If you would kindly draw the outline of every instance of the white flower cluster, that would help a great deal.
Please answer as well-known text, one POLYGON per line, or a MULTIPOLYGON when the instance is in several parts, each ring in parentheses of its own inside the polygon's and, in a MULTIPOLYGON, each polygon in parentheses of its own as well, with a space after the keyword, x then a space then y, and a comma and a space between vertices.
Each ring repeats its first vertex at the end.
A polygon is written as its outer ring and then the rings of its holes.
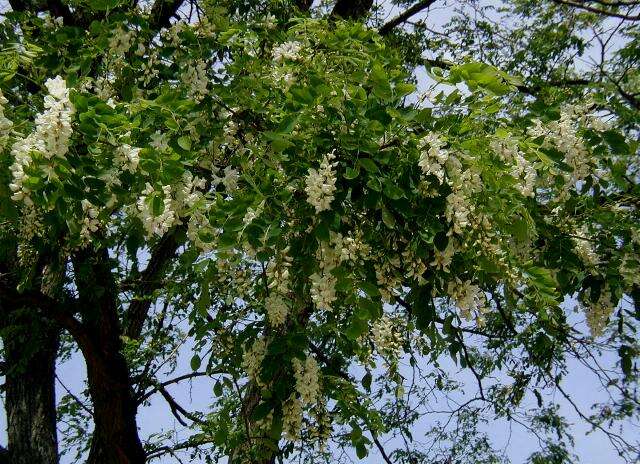
POLYGON ((589 239, 590 233, 585 224, 577 232, 576 236, 573 238, 576 253, 587 266, 594 268, 599 264, 599 257, 594 247, 593 242, 589 239))
POLYGON ((330 242, 335 252, 338 264, 347 261, 355 263, 360 259, 365 259, 369 256, 371 249, 363 240, 361 231, 358 231, 354 234, 350 234, 345 237, 340 233, 336 233, 332 231, 330 234, 330 242))
POLYGON ((182 75, 182 80, 188 90, 187 95, 199 102, 207 93, 208 78, 206 72, 206 63, 202 60, 198 60, 194 66, 188 66, 182 75))
POLYGON ((609 318, 614 311, 615 307, 611 299, 610 289, 606 288, 601 291, 598 301, 586 307, 585 310, 586 321, 593 338, 600 336, 606 328, 609 318))
MULTIPOLYGON (((35 117, 35 131, 25 138, 15 142, 11 153, 16 161, 11 165, 12 181, 9 187, 13 193, 12 199, 16 201, 23 201, 27 204, 31 204, 30 189, 23 184, 27 177, 25 170, 32 162, 32 156, 34 151, 49 161, 54 157, 64 157, 68 151, 70 138, 72 134, 71 119, 75 109, 69 99, 69 92, 64 81, 59 75, 52 79, 48 79, 45 83, 49 93, 44 99, 45 111, 35 117)), ((49 164, 48 169, 49 176, 53 175, 53 168, 49 164)))
POLYGON ((310 292, 312 300, 317 309, 331 311, 333 302, 336 300, 335 287, 336 283, 336 279, 331 273, 323 273, 322 275, 315 273, 310 276, 312 286, 310 292))
POLYGON ((575 126, 578 115, 576 115, 576 109, 572 107, 566 107, 561 111, 561 115, 559 121, 551 121, 544 126, 540 120, 534 120, 534 126, 529 129, 529 134, 533 137, 545 137, 545 146, 552 146, 565 155, 564 162, 572 168, 572 172, 563 174, 569 186, 575 186, 577 182, 588 176, 590 172, 590 155, 582 139, 577 133, 575 126))
MULTIPOLYGON (((8 135, 13 125, 13 124, 4 114, 3 106, 7 104, 8 101, 0 89, 0 138, 8 135)), ((3 147, 0 142, 0 149, 4 148, 3 147)))
POLYGON ((160 131, 156 131, 155 133, 151 135, 151 141, 149 144, 151 147, 160 152, 166 151, 169 147, 169 137, 165 134, 161 133, 160 131))
POLYGON ((620 273, 626 285, 630 288, 635 285, 640 285, 640 258, 637 254, 628 253, 624 255, 620 268, 620 273))
POLYGON ((265 204, 265 199, 255 208, 249 207, 246 212, 243 218, 243 223, 245 227, 247 226, 262 214, 265 204))
POLYGON ((390 260, 384 257, 382 263, 375 263, 374 266, 376 274, 376 279, 383 301, 389 303, 394 295, 397 294, 402 282, 400 270, 401 265, 399 257, 394 257, 390 260))
POLYGON ((307 202, 315 207, 316 213, 328 210, 334 198, 336 178, 335 168, 338 162, 331 162, 335 157, 334 153, 332 152, 325 155, 318 170, 310 168, 308 174, 305 179, 306 184, 305 191, 308 196, 307 202))
POLYGON ((438 180, 441 185, 443 183, 445 174, 445 166, 449 158, 449 152, 443 148, 446 144, 437 133, 430 132, 419 141, 418 148, 421 150, 418 165, 425 176, 434 175, 438 180))
POLYGON ((269 321, 272 326, 277 327, 283 325, 286 320, 287 314, 288 316, 289 309, 285 300, 281 295, 272 292, 266 300, 265 304, 268 317, 269 321))
POLYGON ((301 402, 305 405, 310 405, 314 404, 318 401, 320 392, 320 371, 316 360, 311 356, 307 356, 303 364, 299 359, 295 358, 292 360, 292 364, 296 381, 296 389, 300 396, 301 402))
POLYGON ((117 148, 116 151, 115 162, 120 166, 126 171, 133 173, 137 170, 138 166, 140 160, 139 155, 141 148, 136 148, 131 146, 127 144, 123 144, 123 145, 117 148))
POLYGON ((242 366, 247 373, 250 379, 260 384, 259 377, 262 362, 266 354, 267 346, 267 342, 265 338, 258 338, 248 350, 244 352, 242 366))
POLYGON ((445 215, 448 221, 450 221, 453 225, 452 231, 457 234, 462 234, 464 228, 466 228, 470 223, 469 215, 473 212, 473 206, 469 201, 465 194, 460 190, 455 190, 447 196, 447 202, 445 210, 445 215))
POLYGON ((156 192, 153 186, 147 182, 143 191, 136 204, 140 218, 146 231, 149 236, 156 235, 161 236, 171 228, 175 223, 177 219, 176 213, 172 208, 171 185, 162 186, 161 192, 156 192), (153 199, 162 196, 163 207, 161 212, 156 216, 153 211, 153 199))
POLYGON ((448 294, 454 301, 456 305, 460 310, 461 316, 467 320, 471 320, 472 315, 474 315, 478 324, 483 324, 483 314, 487 312, 486 303, 486 298, 483 292, 477 285, 473 285, 469 280, 463 282, 458 278, 448 283, 448 294))
POLYGON ((132 30, 127 30, 121 26, 114 30, 113 34, 109 41, 109 47, 112 53, 122 58, 125 53, 128 52, 131 47, 133 39, 136 33, 132 30))
POLYGON ((282 406, 283 418, 283 431, 285 438, 291 441, 297 441, 300 437, 300 433, 302 425, 302 417, 303 409, 301 401, 296 396, 294 392, 282 406))
POLYGON ((398 330, 397 332, 395 321, 384 313, 383 316, 374 322, 372 329, 372 340, 376 350, 383 355, 389 356, 394 362, 399 357, 402 347, 401 341, 398 330))
POLYGON ((436 248, 434 250, 434 260, 429 264, 431 265, 436 267, 436 268, 445 272, 449 272, 449 266, 451 263, 454 255, 456 251, 456 246, 455 241, 453 237, 451 237, 448 242, 447 247, 442 251, 436 248))
POLYGON ((95 233, 99 228, 100 224, 97 218, 99 213, 98 209, 88 200, 84 199, 81 202, 82 207, 84 216, 83 217, 80 234, 81 239, 84 243, 88 243, 90 239, 92 233, 95 233))
POLYGON ((277 46, 273 49, 273 60, 276 62, 281 62, 286 60, 297 61, 300 57, 300 52, 302 49, 302 43, 295 41, 290 41, 284 43, 277 46))
POLYGON ((405 269, 405 277, 408 279, 415 279, 420 284, 424 284, 425 282, 423 275, 427 269, 427 267, 423 259, 418 256, 411 248, 407 247, 402 253, 403 266, 405 269))
POLYGON ((340 256, 332 246, 326 242, 321 242, 315 255, 319 265, 319 272, 313 273, 309 278, 311 282, 310 296, 317 309, 331 311, 333 302, 336 300, 335 286, 338 280, 330 272, 340 264, 340 256))
POLYGON ((533 166, 523 155, 518 146, 517 141, 509 137, 510 138, 494 140, 491 142, 491 146, 495 153, 499 155, 503 161, 513 165, 510 175, 519 181, 518 188, 521 194, 529 197, 534 195, 535 184, 537 180, 537 172, 533 166))
POLYGON ((190 211, 199 201, 203 200, 204 196, 203 191, 206 186, 206 180, 203 178, 195 176, 190 171, 185 171, 180 182, 175 188, 175 201, 173 207, 179 217, 190 211))
POLYGON ((214 171, 213 176, 213 186, 217 185, 221 182, 224 186, 226 191, 230 193, 234 191, 238 188, 239 174, 237 170, 230 166, 226 166, 223 171, 223 177, 219 177, 214 171))
POLYGON ((267 266, 266 272, 268 283, 268 287, 271 291, 279 293, 281 295, 286 295, 289 291, 289 272, 293 259, 288 255, 289 247, 286 247, 280 254, 280 259, 277 261, 271 261, 267 266))

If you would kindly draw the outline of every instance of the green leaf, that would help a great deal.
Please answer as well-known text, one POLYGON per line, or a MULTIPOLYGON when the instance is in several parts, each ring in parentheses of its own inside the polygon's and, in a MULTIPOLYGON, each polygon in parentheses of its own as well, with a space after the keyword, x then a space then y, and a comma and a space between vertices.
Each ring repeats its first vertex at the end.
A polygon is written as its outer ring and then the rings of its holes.
POLYGON ((218 397, 222 396, 223 392, 223 390, 221 382, 217 381, 214 386, 214 393, 216 397, 218 397))
POLYGON ((344 178, 348 179, 349 180, 357 178, 360 172, 359 168, 357 165, 356 168, 347 167, 345 171, 344 178))
POLYGON ((364 388, 368 391, 370 391, 371 390, 372 376, 370 372, 367 372, 363 377, 361 381, 364 388))
POLYGON ((346 335, 348 339, 354 341, 368 330, 368 324, 364 321, 357 317, 353 317, 350 324, 345 331, 345 335, 346 335))
POLYGON ((382 210, 382 218, 383 222, 389 229, 393 229, 395 226, 395 219, 392 213, 390 213, 387 209, 383 207, 382 210))
POLYGON ((359 459, 363 459, 368 455, 368 451, 364 443, 360 442, 356 444, 356 454, 359 459))
POLYGON ((191 148, 191 141, 189 137, 185 136, 180 136, 177 140, 178 145, 183 149, 188 152, 191 148))
POLYGON ((368 158, 360 158, 358 161, 361 166, 367 171, 371 173, 376 173, 380 170, 376 164, 372 159, 368 158))
POLYGON ((387 179, 384 183, 384 194, 391 199, 396 200, 400 199, 405 197, 404 191, 392 182, 391 180, 387 179))
POLYGON ((163 200, 160 196, 156 195, 152 197, 152 212, 154 216, 158 216, 163 213, 164 209, 164 202, 163 200))
POLYGON ((197 371, 201 366, 201 362, 202 362, 200 357, 198 354, 194 354, 192 358, 191 359, 190 364, 191 368, 193 371, 197 371))
POLYGON ((226 445, 229 433, 227 424, 224 422, 222 422, 217 425, 215 434, 214 435, 214 443, 219 446, 226 445))

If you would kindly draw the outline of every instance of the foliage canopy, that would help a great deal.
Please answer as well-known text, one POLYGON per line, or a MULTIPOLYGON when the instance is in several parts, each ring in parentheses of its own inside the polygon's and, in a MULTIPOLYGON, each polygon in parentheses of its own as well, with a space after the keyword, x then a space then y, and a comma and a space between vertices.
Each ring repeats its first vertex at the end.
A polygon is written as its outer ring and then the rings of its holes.
MULTIPOLYGON (((305 462, 337 462, 350 454, 362 458, 375 450, 386 462, 506 462, 486 434, 486 420, 513 421, 537 437, 541 448, 529 458, 532 463, 572 463, 572 437, 553 393, 587 424, 607 436, 622 459, 635 460, 640 445, 615 427, 638 420, 639 229, 638 224, 638 2, 507 1, 499 5, 443 1, 395 2, 397 15, 383 16, 388 6, 365 1, 156 1, 149 4, 116 0, 26 2, 15 0, 0 25, 0 127, 1 305, 8 403, 16 405, 36 351, 54 350, 49 363, 78 349, 87 366, 87 389, 80 396, 66 395, 58 404, 63 449, 91 463, 168 462, 182 453, 211 463, 225 456, 234 463, 301 459, 305 462), (189 434, 179 443, 170 433, 139 438, 135 412, 159 395, 189 434), (589 413, 576 404, 562 382, 580 362, 607 394, 589 413), (213 392, 208 409, 192 412, 176 402, 168 387, 195 379, 210 381, 213 392), (424 425, 449 398, 459 402, 443 420, 424 425), (40 342, 64 333, 60 349, 40 342), (177 354, 192 349, 188 373, 177 354)), ((20 445, 19 413, 11 414, 8 453, 17 460, 20 445)), ((54 382, 51 372, 37 382, 54 382)))

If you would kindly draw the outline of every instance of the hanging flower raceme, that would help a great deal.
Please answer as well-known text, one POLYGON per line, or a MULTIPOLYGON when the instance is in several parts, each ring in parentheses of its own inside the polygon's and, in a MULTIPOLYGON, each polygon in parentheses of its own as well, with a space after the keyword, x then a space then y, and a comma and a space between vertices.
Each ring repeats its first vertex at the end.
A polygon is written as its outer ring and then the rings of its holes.
POLYGON ((13 201, 23 201, 27 204, 33 203, 30 197, 31 189, 26 185, 29 175, 27 171, 36 168, 33 162, 35 157, 42 161, 47 161, 42 169, 47 177, 55 177, 53 166, 55 157, 64 157, 69 149, 69 143, 72 133, 72 117, 75 109, 69 98, 69 91, 64 80, 59 75, 54 78, 46 80, 45 85, 49 93, 44 99, 45 111, 35 117, 35 130, 25 138, 17 140, 14 144, 11 152, 15 161, 11 166, 12 180, 10 187, 13 193, 12 197, 13 201))
POLYGON ((336 157, 332 152, 325 155, 318 170, 310 168, 308 174, 305 179, 305 191, 308 196, 307 200, 315 209, 317 213, 330 209, 331 202, 334 200, 334 194, 336 190, 336 174, 335 170, 336 162, 330 162, 336 157))

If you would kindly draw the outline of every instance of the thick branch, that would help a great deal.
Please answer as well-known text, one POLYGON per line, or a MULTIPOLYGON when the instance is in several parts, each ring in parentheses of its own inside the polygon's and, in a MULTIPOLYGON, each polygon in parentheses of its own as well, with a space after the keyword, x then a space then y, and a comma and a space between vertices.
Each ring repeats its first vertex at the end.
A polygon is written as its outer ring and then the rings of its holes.
POLYGON ((182 4, 184 0, 156 0, 156 1, 151 10, 150 17, 150 27, 155 30, 169 26, 171 18, 175 15, 177 11, 182 4))
POLYGON ((583 1, 559 0, 552 0, 554 3, 567 6, 571 6, 580 9, 593 13, 605 16, 619 18, 624 20, 635 21, 640 21, 640 15, 635 15, 618 13, 614 11, 600 9, 588 5, 583 1))
POLYGON ((29 11, 33 12, 44 11, 48 11, 55 17, 63 17, 65 25, 77 25, 77 18, 71 11, 67 5, 60 0, 51 0, 41 3, 34 4, 33 2, 22 0, 9 0, 9 3, 13 11, 20 12, 29 11))
POLYGON ((413 16, 430 7, 437 0, 422 0, 414 5, 385 24, 380 28, 379 32, 381 35, 385 35, 392 31, 396 27, 401 24, 407 21, 413 16))
POLYGON ((152 302, 151 297, 152 293, 162 285, 162 277, 169 262, 175 254, 178 248, 179 244, 176 236, 177 230, 173 230, 164 235, 157 244, 152 252, 151 258, 146 268, 140 276, 137 291, 136 300, 132 301, 128 309, 125 320, 126 322, 125 335, 131 338, 138 338, 141 333, 150 307, 152 302))
POLYGON ((359 19, 367 14, 373 5, 373 0, 338 0, 335 5, 330 16, 339 17, 345 19, 359 19))

